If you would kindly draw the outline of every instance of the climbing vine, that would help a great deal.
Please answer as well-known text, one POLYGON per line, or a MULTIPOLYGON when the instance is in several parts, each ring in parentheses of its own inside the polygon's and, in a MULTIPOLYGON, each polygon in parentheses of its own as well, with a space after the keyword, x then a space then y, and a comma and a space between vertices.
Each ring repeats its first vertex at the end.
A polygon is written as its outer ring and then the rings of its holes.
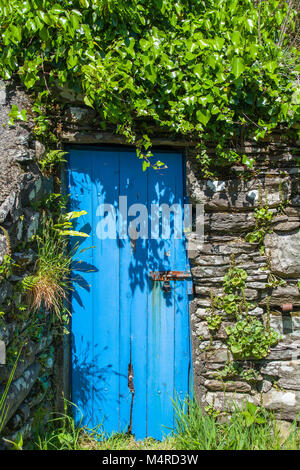
MULTIPOLYGON (((48 132, 51 118, 56 111, 57 98, 61 90, 71 90, 88 105, 97 111, 100 124, 104 130, 108 123, 116 125, 116 130, 137 147, 138 155, 143 161, 144 170, 150 165, 157 167, 164 163, 151 160, 151 138, 158 128, 198 140, 200 158, 209 168, 210 162, 206 149, 213 143, 215 150, 214 164, 238 162, 246 166, 253 165, 244 155, 225 150, 228 140, 249 136, 259 139, 281 123, 291 126, 299 116, 298 51, 288 41, 295 25, 296 13, 285 1, 272 0, 258 3, 252 0, 125 0, 0 0, 0 73, 5 80, 17 75, 27 89, 33 93, 35 101, 33 108, 36 122, 35 133, 41 137, 48 132)), ((21 119, 26 117, 24 111, 14 109, 12 114, 21 119)))

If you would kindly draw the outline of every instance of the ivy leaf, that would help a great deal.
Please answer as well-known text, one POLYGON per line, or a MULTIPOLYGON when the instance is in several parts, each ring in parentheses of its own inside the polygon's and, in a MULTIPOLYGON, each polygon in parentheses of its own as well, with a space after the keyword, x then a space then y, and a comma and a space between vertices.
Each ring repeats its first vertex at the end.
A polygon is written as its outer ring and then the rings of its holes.
POLYGON ((242 74, 245 69, 245 65, 243 59, 240 57, 235 56, 232 61, 232 72, 237 80, 241 74, 242 74))
POLYGON ((231 40, 234 45, 234 46, 238 47, 240 44, 241 39, 241 35, 239 31, 234 31, 236 32, 233 32, 231 36, 231 40))
POLYGON ((208 122, 210 120, 211 114, 209 110, 198 110, 196 114, 197 118, 198 121, 205 126, 208 122))
POLYGON ((150 166, 150 162, 146 161, 148 160, 143 160, 143 166, 142 164, 143 171, 144 173, 149 166, 150 166))
POLYGON ((250 169, 252 170, 254 166, 255 161, 254 158, 248 157, 250 156, 243 155, 242 158, 242 163, 250 169))
POLYGON ((14 120, 19 120, 27 122, 27 113, 25 109, 22 109, 20 112, 17 105, 12 105, 9 115, 10 119, 8 123, 10 125, 14 125, 14 120))
POLYGON ((84 98, 84 103, 88 106, 93 108, 94 106, 93 102, 91 100, 88 96, 85 95, 84 98))

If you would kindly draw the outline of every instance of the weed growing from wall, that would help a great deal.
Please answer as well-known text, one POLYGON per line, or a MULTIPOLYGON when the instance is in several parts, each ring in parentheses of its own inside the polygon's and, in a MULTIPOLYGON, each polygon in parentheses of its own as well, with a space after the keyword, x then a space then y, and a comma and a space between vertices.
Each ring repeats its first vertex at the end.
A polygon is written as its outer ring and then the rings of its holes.
POLYGON ((55 222, 44 214, 43 217, 41 231, 35 238, 37 246, 37 254, 36 269, 34 274, 26 276, 22 282, 22 286, 28 293, 28 300, 31 307, 34 311, 44 308, 47 311, 53 312, 62 323, 67 322, 69 313, 66 303, 68 293, 71 289, 70 280, 70 268, 73 257, 77 250, 78 245, 76 245, 71 253, 68 246, 68 236, 80 237, 88 237, 85 233, 72 230, 72 224, 71 220, 80 217, 85 211, 81 212, 72 212, 60 215, 56 224, 55 222))
POLYGON ((245 360, 254 359, 262 359, 268 355, 270 347, 274 345, 278 342, 279 338, 278 334, 270 327, 269 321, 266 327, 261 321, 250 314, 255 305, 249 303, 246 299, 244 290, 246 285, 247 275, 246 271, 236 266, 234 256, 231 256, 231 265, 223 281, 223 296, 211 297, 211 313, 208 317, 208 329, 215 331, 221 326, 221 316, 215 314, 215 307, 222 311, 230 318, 234 320, 234 325, 226 327, 227 338, 226 342, 235 359, 245 360))

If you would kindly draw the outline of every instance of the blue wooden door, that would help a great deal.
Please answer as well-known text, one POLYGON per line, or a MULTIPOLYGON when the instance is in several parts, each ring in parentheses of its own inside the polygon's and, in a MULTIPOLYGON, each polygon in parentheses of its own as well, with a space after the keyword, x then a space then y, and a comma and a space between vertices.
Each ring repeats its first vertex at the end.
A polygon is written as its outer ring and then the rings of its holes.
MULTIPOLYGON (((182 399, 190 393, 191 383, 191 355, 188 305, 190 285, 188 280, 172 280, 166 283, 152 279, 150 273, 170 271, 189 272, 184 239, 176 237, 174 211, 170 212, 170 233, 163 233, 165 222, 154 209, 163 204, 183 206, 185 201, 182 154, 165 152, 158 155, 168 168, 163 170, 148 169, 144 173, 134 150, 117 150, 112 148, 75 147, 70 149, 68 168, 68 192, 70 196, 70 210, 84 210, 88 213, 79 219, 76 228, 90 234, 89 238, 79 239, 80 247, 74 258, 72 274, 73 283, 72 302, 72 400, 84 416, 80 424, 92 427, 102 424, 106 433, 130 430, 137 439, 149 436, 160 439, 174 428, 174 413, 172 400, 177 396, 182 399), (141 216, 135 228, 141 237, 133 237, 131 222, 141 216)), ((77 411, 76 420, 80 422, 81 414, 77 411)))

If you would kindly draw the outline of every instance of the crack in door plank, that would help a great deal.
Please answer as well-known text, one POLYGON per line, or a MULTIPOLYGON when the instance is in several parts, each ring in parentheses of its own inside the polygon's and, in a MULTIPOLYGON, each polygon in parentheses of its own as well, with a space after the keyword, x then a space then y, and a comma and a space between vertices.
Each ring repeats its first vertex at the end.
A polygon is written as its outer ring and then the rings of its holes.
POLYGON ((129 390, 132 395, 131 396, 130 416, 130 420, 127 433, 130 434, 132 434, 132 423, 133 407, 135 392, 135 390, 133 380, 134 376, 132 363, 131 361, 128 365, 128 386, 129 390))

